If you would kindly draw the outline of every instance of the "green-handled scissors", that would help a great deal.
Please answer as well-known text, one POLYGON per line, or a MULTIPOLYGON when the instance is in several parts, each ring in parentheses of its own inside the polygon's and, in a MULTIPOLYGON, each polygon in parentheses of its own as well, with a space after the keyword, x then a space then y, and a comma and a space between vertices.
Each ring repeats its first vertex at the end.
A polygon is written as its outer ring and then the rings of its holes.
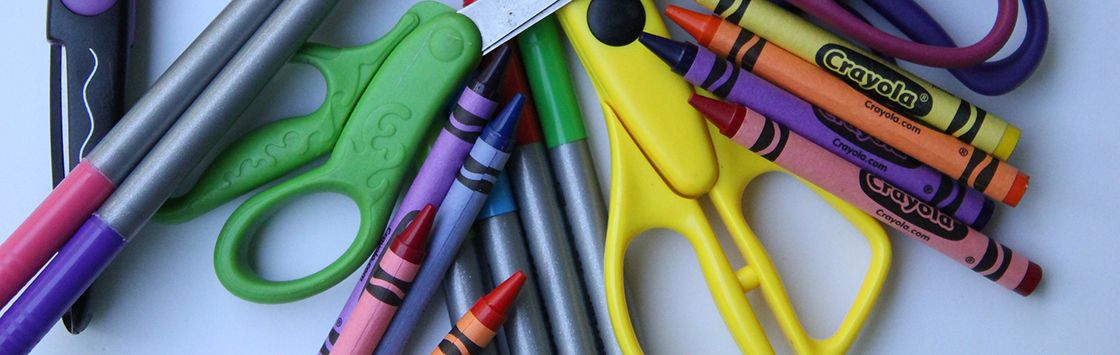
POLYGON ((344 279, 366 260, 376 245, 410 163, 421 149, 430 125, 484 54, 567 2, 560 0, 484 0, 457 13, 443 4, 424 0, 411 7, 388 33, 372 43, 352 48, 339 48, 307 43, 294 60, 318 68, 326 80, 327 94, 321 107, 309 115, 274 122, 248 134, 222 153, 186 195, 168 202, 158 214, 161 221, 184 222, 309 162, 331 150, 329 159, 322 165, 253 196, 234 211, 220 233, 215 251, 215 267, 220 281, 230 291, 243 299, 263 303, 282 303, 301 299, 319 293, 344 279), (321 270, 301 278, 284 281, 263 280, 250 265, 251 244, 259 227, 288 199, 317 192, 334 192, 347 196, 357 204, 361 219, 356 238, 340 257, 321 270))

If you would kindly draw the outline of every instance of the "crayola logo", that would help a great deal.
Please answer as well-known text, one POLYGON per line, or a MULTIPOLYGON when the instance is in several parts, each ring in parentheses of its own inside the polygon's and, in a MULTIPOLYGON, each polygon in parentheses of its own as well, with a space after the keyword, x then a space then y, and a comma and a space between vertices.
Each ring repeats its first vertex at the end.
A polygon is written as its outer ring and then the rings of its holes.
POLYGON ((968 228, 954 219, 948 214, 944 213, 930 205, 923 202, 890 184, 866 170, 860 169, 860 185, 865 194, 884 208, 894 213, 906 221, 919 227, 924 230, 942 238, 955 241, 961 240, 968 234, 968 228))
POLYGON ((930 112, 932 105, 928 91, 910 79, 886 66, 862 54, 845 47, 834 44, 826 44, 817 52, 816 59, 817 65, 838 78, 882 104, 914 117, 923 117, 930 112))
MULTIPOLYGON (((854 145, 860 150, 875 157, 866 157, 858 152, 849 152, 847 148, 839 147, 846 153, 865 161, 876 157, 904 168, 911 169, 918 168, 921 163, 915 159, 895 149, 848 123, 813 105, 813 112, 820 122, 843 139, 854 145)), ((886 171, 885 167, 879 170, 886 171)))

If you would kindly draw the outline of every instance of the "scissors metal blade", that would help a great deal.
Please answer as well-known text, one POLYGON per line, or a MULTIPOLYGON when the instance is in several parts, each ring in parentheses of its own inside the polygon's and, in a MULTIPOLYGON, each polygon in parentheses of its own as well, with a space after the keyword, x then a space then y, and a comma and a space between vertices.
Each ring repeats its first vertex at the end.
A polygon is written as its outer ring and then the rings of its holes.
POLYGON ((471 19, 476 25, 481 33, 483 54, 489 53, 495 48, 570 2, 572 0, 483 0, 461 9, 459 13, 471 19))

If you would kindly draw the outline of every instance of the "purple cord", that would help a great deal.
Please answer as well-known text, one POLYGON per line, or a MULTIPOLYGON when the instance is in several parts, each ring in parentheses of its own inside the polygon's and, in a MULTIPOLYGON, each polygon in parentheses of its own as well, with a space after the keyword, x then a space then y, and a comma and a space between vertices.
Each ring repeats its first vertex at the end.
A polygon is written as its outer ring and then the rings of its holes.
MULTIPOLYGON (((1016 88, 1026 81, 1040 64, 1047 45, 1049 25, 1046 6, 1043 0, 1022 0, 1027 23, 1026 32, 1023 41, 1015 52, 1003 59, 992 62, 986 62, 969 68, 948 69, 952 74, 967 87, 978 93, 991 96, 1005 94, 1016 88)), ((872 8, 907 36, 920 43, 942 46, 957 46, 941 26, 919 5, 912 0, 863 0, 872 8)))
POLYGON ((937 67, 956 68, 975 66, 990 58, 1006 43, 1014 29, 1018 11, 1016 0, 999 0, 999 7, 995 23, 989 33, 982 39, 973 45, 958 48, 928 45, 901 39, 877 29, 849 13, 834 1, 806 0, 785 0, 789 3, 812 15, 846 35, 889 56, 919 64, 937 67))

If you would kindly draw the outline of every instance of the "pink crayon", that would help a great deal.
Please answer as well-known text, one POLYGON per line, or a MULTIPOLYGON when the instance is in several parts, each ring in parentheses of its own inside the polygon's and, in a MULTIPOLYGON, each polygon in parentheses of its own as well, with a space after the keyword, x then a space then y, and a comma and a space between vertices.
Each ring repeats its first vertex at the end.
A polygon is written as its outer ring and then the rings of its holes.
POLYGON ((424 259, 428 233, 433 223, 436 208, 429 204, 422 208, 401 234, 396 237, 369 278, 358 301, 329 353, 334 354, 371 354, 378 344, 416 276, 424 259))
POLYGON ((745 107, 722 102, 694 94, 689 102, 705 115, 721 132, 732 140, 871 215, 878 220, 929 246, 1004 287, 1026 296, 1035 290, 1042 277, 1042 269, 1036 264, 945 213, 899 189, 868 171, 864 170, 816 145, 779 124, 745 107))

